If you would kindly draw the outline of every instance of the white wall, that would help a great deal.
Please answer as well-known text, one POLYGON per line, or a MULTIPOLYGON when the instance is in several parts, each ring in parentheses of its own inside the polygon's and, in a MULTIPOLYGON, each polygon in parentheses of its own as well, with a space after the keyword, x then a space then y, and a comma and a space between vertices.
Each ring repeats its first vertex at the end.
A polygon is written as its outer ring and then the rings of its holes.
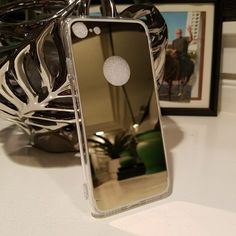
POLYGON ((222 78, 231 78, 229 77, 236 79, 236 22, 225 22, 223 25, 222 45, 222 63, 221 70, 222 78))
POLYGON ((221 81, 220 85, 219 104, 219 109, 220 111, 231 112, 236 113, 236 22, 225 22, 223 25, 222 46, 221 67, 221 81))

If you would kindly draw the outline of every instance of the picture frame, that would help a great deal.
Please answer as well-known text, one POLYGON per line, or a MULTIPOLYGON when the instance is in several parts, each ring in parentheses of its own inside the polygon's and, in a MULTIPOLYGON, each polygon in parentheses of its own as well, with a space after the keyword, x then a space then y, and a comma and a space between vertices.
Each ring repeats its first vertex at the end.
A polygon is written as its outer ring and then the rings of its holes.
MULTIPOLYGON (((217 116, 220 69, 221 37, 222 29, 223 16, 227 19, 226 11, 222 11, 224 5, 223 1, 211 0, 160 0, 152 2, 161 13, 167 24, 169 37, 168 41, 167 52, 168 54, 173 47, 171 43, 175 40, 174 35, 175 28, 181 29, 182 33, 182 37, 189 37, 187 29, 190 24, 194 31, 191 42, 191 45, 185 46, 185 55, 180 60, 179 56, 175 61, 178 67, 178 71, 172 80, 171 91, 169 91, 169 82, 164 78, 162 85, 159 91, 159 97, 161 109, 163 115, 181 115, 204 116, 217 116), (194 67, 190 76, 188 71, 191 66, 194 67), (187 46, 187 55, 186 53, 187 46)), ((122 4, 117 4, 118 13, 129 5, 131 5, 130 1, 122 2, 122 4)), ((139 2, 146 2, 144 1, 136 1, 139 2)))
POLYGON ((169 56, 166 56, 166 68, 173 63, 177 63, 178 70, 170 85, 169 81, 165 78, 159 93, 161 109, 163 115, 183 115, 206 116, 217 116, 220 69, 221 37, 222 27, 222 17, 220 9, 220 2, 212 0, 206 1, 185 1, 181 0, 169 1, 160 0, 157 6, 166 21, 168 29, 168 38, 167 54, 176 49, 176 46, 179 55, 174 54, 175 60, 169 56), (181 31, 183 39, 189 40, 188 44, 183 47, 176 39, 173 31, 181 31), (190 41, 189 25, 192 29, 192 38, 190 41), (169 91, 169 86, 172 86, 172 91, 169 91), (185 50, 184 53, 178 50, 185 50), (167 86, 167 90, 163 89, 167 86), (166 97, 162 96, 166 93, 166 97))

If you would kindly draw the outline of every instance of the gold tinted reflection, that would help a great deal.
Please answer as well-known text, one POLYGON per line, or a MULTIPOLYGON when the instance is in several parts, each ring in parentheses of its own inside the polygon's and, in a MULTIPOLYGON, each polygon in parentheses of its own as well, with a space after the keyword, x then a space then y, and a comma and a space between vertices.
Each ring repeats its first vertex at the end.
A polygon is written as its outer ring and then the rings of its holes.
POLYGON ((88 22, 84 22, 88 33, 86 37, 81 39, 76 36, 72 30, 72 44, 81 100, 83 114, 88 142, 88 148, 91 164, 91 170, 93 182, 93 192, 97 208, 101 210, 108 210, 116 208, 164 193, 167 189, 167 174, 161 133, 158 120, 158 113, 156 100, 153 83, 153 78, 148 43, 144 30, 141 25, 132 23, 102 22, 88 22), (118 56, 124 59, 128 63, 131 72, 130 78, 126 84, 122 86, 114 86, 108 83, 103 74, 103 65, 105 60, 112 56, 118 56), (94 134, 99 131, 103 131, 98 135, 94 134))

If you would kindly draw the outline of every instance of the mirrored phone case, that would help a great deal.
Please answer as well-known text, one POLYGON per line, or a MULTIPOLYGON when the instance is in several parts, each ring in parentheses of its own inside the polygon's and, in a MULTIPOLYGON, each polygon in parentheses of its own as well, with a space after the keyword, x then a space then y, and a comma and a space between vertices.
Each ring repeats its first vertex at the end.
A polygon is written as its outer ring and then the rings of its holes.
POLYGON ((81 158, 85 177, 85 189, 87 189, 93 216, 106 216, 152 201, 160 199, 168 195, 170 189, 168 167, 161 123, 161 119, 157 93, 157 88, 154 78, 152 56, 150 50, 150 41, 146 25, 140 20, 105 18, 71 18, 65 22, 64 37, 66 46, 68 75, 71 80, 71 85, 73 90, 81 158))

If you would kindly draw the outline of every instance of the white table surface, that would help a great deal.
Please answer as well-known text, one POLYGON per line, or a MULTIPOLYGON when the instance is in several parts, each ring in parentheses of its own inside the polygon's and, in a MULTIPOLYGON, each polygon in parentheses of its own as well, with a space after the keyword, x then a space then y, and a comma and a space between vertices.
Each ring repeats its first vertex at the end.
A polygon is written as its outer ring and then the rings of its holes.
MULTIPOLYGON (((236 107, 235 102, 236 87, 232 80, 223 82, 224 88, 220 95, 224 98, 221 103, 225 111, 235 112, 233 114, 221 112, 218 117, 165 117, 165 135, 173 182, 173 191, 169 197, 161 201, 146 205, 118 215, 104 219, 93 219, 88 212, 87 202, 83 199, 81 168, 79 161, 73 154, 49 154, 33 148, 27 147, 27 137, 6 121, 0 121, 0 236, 105 236, 129 236, 133 235, 150 236, 154 235, 167 236, 236 236, 236 107)), ((235 79, 235 39, 231 36, 236 34, 235 22, 226 22, 223 29, 222 66, 221 70, 223 79, 228 73, 231 79, 235 79)))
POLYGON ((0 236, 78 236, 107 235, 111 236, 138 235, 184 236, 236 235, 236 114, 221 112, 218 117, 164 117, 166 143, 173 182, 173 190, 171 195, 166 199, 153 203, 104 219, 94 219, 89 213, 87 203, 83 198, 82 187, 81 167, 78 159, 72 153, 62 154, 50 154, 27 146, 27 139, 25 135, 5 121, 0 121, 0 236))

